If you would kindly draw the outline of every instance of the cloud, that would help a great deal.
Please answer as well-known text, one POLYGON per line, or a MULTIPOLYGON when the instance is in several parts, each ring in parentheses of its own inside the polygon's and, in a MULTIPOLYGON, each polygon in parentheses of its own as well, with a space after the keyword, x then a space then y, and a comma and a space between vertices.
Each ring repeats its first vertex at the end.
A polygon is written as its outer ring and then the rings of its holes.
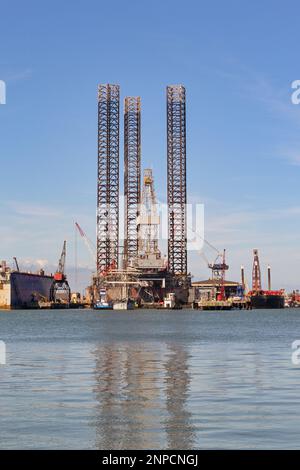
POLYGON ((288 163, 294 166, 300 166, 300 144, 297 149, 298 150, 293 150, 283 151, 281 155, 281 158, 288 163))
POLYGON ((26 69, 10 74, 7 75, 6 80, 8 82, 13 82, 20 81, 28 79, 32 77, 32 71, 30 68, 26 68, 26 69))
POLYGON ((51 206, 33 203, 29 203, 17 201, 10 201, 6 204, 17 214, 25 216, 42 217, 62 217, 62 212, 56 208, 51 207, 51 206))

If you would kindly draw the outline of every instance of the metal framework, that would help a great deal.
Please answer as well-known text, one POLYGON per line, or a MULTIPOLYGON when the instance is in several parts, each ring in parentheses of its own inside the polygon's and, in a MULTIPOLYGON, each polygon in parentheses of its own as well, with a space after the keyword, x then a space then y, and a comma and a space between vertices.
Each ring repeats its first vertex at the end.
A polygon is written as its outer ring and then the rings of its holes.
POLYGON ((187 240, 186 217, 186 98, 184 86, 180 85, 167 86, 167 181, 168 203, 168 260, 170 272, 176 275, 187 275, 187 240))
POLYGON ((252 290, 258 292, 256 291, 260 291, 262 289, 261 280, 261 273, 259 260, 258 251, 259 250, 255 249, 253 251, 254 258, 253 262, 252 277, 252 290))
POLYGON ((98 181, 97 204, 97 272, 98 276, 105 275, 110 269, 118 267, 119 244, 119 86, 110 84, 100 84, 98 87, 98 181))
POLYGON ((124 250, 124 263, 126 268, 132 261, 136 259, 138 255, 138 229, 137 220, 139 215, 139 211, 141 192, 141 113, 141 101, 140 97, 126 97, 124 103, 124 185, 125 207, 125 227, 124 250))
POLYGON ((160 220, 159 216, 157 213, 157 205, 154 187, 154 181, 151 169, 144 169, 143 182, 139 223, 140 231, 139 236, 140 240, 139 245, 139 254, 142 256, 146 256, 155 255, 157 259, 161 257, 161 254, 158 247, 158 235, 160 220))

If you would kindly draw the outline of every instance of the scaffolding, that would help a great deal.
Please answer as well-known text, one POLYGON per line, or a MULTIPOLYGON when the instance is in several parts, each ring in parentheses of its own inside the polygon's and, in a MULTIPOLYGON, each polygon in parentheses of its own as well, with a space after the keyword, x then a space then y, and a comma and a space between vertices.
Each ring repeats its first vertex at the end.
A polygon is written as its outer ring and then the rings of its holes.
POLYGON ((118 267, 119 244, 119 86, 110 84, 100 84, 98 87, 98 168, 97 213, 97 272, 98 276, 103 276, 109 269, 118 267))
POLYGON ((185 88, 181 85, 172 85, 167 87, 167 182, 168 204, 168 256, 169 270, 172 274, 179 275, 187 275, 187 240, 186 217, 186 105, 185 88))
POLYGON ((141 128, 141 101, 140 97, 126 97, 124 103, 124 185, 125 207, 125 226, 124 249, 124 266, 125 268, 133 262, 138 257, 138 229, 137 220, 139 216, 139 210, 141 194, 141 128))

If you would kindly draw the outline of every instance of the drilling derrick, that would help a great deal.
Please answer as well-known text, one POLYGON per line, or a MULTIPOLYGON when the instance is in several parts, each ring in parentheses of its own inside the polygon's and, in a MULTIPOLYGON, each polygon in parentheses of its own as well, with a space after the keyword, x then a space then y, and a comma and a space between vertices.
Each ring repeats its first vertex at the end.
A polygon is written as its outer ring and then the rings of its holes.
POLYGON ((253 253, 254 257, 252 275, 252 290, 255 292, 261 291, 262 288, 261 283, 261 275, 259 259, 258 254, 258 250, 254 248, 253 253))
POLYGON ((98 277, 106 274, 110 269, 118 267, 119 244, 119 85, 102 84, 98 86, 98 181, 97 204, 97 273, 98 277))
POLYGON ((124 126, 124 185, 125 207, 125 229, 124 252, 124 268, 130 265, 137 259, 138 253, 138 229, 137 220, 139 215, 139 211, 141 192, 140 188, 141 170, 141 102, 140 97, 125 97, 124 126))
POLYGON ((167 87, 167 182, 168 204, 168 256, 169 270, 172 274, 179 275, 187 275, 187 244, 186 221, 186 107, 185 88, 181 85, 173 85, 167 87))
POLYGON ((144 172, 143 183, 142 198, 140 212, 140 217, 138 218, 139 232, 139 266, 143 265, 143 261, 144 259, 147 266, 154 268, 163 268, 163 262, 160 251, 158 247, 158 239, 160 219, 157 213, 157 205, 154 187, 154 181, 151 169, 145 169, 144 172))

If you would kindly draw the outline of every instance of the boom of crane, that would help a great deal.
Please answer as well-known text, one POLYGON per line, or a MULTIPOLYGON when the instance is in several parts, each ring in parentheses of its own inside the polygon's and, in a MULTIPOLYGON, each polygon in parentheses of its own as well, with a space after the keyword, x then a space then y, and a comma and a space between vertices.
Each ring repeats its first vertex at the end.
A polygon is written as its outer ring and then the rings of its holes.
POLYGON ((81 227, 77 222, 75 222, 75 226, 88 249, 90 253, 94 264, 96 263, 96 250, 94 245, 91 241, 87 236, 81 227))
POLYGON ((59 261, 58 268, 54 275, 54 279, 50 291, 50 301, 57 303, 70 303, 71 293, 70 288, 65 273, 66 251, 66 241, 64 241, 62 252, 59 261))
POLYGON ((63 247, 59 261, 58 269, 54 275, 54 280, 57 281, 63 281, 66 279, 65 272, 66 251, 66 241, 64 241, 63 247))

